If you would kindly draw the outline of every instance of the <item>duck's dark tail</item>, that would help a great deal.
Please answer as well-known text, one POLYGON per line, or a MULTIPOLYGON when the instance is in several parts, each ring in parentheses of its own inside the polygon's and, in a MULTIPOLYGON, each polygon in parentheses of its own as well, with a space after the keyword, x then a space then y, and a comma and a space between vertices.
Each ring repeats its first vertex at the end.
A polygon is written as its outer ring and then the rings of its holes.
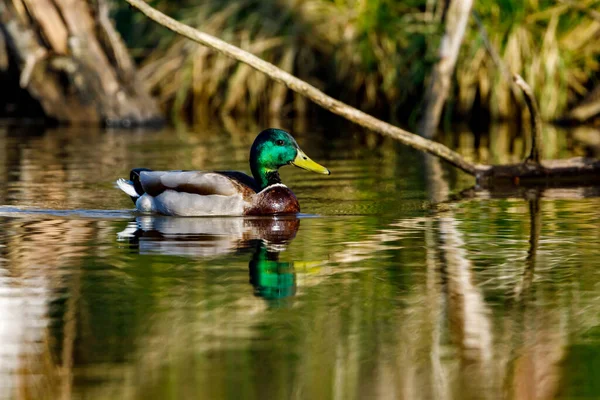
POLYGON ((140 181, 140 172, 145 171, 151 171, 150 169, 144 168, 135 168, 130 171, 130 180, 126 180, 121 178, 116 181, 118 187, 123 191, 130 196, 135 205, 137 199, 145 193, 140 181))

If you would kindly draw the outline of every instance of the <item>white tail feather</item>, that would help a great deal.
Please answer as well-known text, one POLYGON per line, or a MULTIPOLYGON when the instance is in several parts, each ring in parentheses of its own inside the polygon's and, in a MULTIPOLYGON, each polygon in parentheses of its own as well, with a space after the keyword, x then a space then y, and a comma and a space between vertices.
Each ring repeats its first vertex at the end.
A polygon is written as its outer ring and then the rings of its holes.
POLYGON ((120 178, 116 181, 117 186, 124 192, 130 196, 133 197, 139 197, 139 195, 136 191, 132 182, 131 181, 120 178))

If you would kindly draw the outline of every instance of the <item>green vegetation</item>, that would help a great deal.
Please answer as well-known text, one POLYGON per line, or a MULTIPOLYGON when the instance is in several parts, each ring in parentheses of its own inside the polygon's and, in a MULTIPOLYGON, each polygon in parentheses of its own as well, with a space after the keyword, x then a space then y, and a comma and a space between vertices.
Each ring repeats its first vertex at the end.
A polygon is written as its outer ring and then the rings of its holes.
MULTIPOLYGON (((431 66, 436 61, 438 44, 442 33, 443 11, 436 1, 416 0, 393 1, 323 0, 270 1, 248 0, 234 1, 216 0, 201 2, 160 0, 153 5, 182 21, 252 52, 344 101, 368 111, 388 114, 402 119, 415 118, 431 66)), ((570 105, 593 87, 600 68, 600 24, 585 9, 593 10, 600 5, 597 0, 581 0, 576 8, 567 4, 540 0, 483 0, 475 4, 493 44, 510 70, 521 74, 534 88, 539 99, 543 116, 548 119, 560 117, 570 105)), ((152 48, 141 57, 143 78, 175 118, 196 115, 201 111, 229 113, 264 113, 283 114, 306 111, 306 101, 247 66, 225 58, 208 49, 167 33, 140 15, 133 16, 122 9, 117 15, 118 24, 133 48, 152 48), (128 30, 132 17, 135 21, 135 32, 128 30)), ((455 90, 447 109, 455 114, 467 115, 475 110, 488 112, 492 118, 505 118, 520 114, 522 108, 514 106, 509 86, 487 52, 477 25, 472 20, 457 68, 455 90)))
MULTIPOLYGON (((597 76, 600 66, 600 23, 584 12, 554 0, 502 0, 502 1, 478 1, 476 8, 488 30, 491 42, 500 52, 504 62, 511 71, 519 73, 534 89, 539 102, 541 115, 547 119, 558 118, 567 110, 568 106, 587 93, 597 76)), ((474 23, 463 49, 462 58, 457 69, 457 85, 459 109, 464 112, 470 111, 478 100, 493 116, 508 117, 520 112, 511 101, 510 89, 487 53, 474 23)), ((591 9, 600 7, 598 0, 581 0, 578 7, 591 9)))

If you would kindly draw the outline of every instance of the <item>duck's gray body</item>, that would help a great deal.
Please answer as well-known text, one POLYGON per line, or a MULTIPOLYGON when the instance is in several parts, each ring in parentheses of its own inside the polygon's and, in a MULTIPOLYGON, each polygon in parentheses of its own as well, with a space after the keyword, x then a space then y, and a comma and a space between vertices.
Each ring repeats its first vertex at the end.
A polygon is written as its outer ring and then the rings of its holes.
POLYGON ((138 211, 146 213, 156 213, 165 215, 184 216, 222 216, 268 214, 283 212, 299 212, 299 206, 295 197, 285 185, 280 184, 272 185, 257 193, 253 178, 238 172, 170 171, 153 171, 136 169, 131 171, 131 180, 119 179, 117 184, 121 190, 130 195, 135 204, 138 211), (280 198, 285 198, 287 204, 272 202, 280 198), (292 198, 290 209, 290 194, 292 198), (269 207, 264 209, 267 202, 269 207))
POLYGON ((244 210, 252 205, 244 201, 241 195, 224 196, 220 195, 207 195, 203 196, 187 193, 167 190, 156 197, 146 194, 139 197, 136 202, 136 207, 138 211, 146 213, 156 213, 164 215, 187 216, 215 216, 244 215, 244 210))

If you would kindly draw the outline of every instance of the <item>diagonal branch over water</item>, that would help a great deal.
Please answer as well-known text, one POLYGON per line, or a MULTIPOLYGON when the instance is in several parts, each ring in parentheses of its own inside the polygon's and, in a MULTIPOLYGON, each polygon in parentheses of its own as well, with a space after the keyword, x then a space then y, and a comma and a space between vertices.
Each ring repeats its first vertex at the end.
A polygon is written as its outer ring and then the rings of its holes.
POLYGON ((213 36, 181 23, 153 8, 141 0, 126 0, 129 4, 138 9, 151 19, 173 31, 196 42, 216 50, 227 56, 249 65, 292 90, 307 97, 320 106, 357 124, 371 130, 393 138, 417 150, 424 151, 439 157, 458 168, 472 175, 476 175, 477 167, 463 158, 460 154, 441 144, 426 139, 378 119, 329 96, 315 87, 268 62, 254 55, 213 36))
POLYGON ((515 180, 515 178, 532 181, 572 181, 589 182, 598 180, 600 168, 600 161, 592 159, 553 160, 541 165, 531 163, 510 165, 476 165, 468 161, 458 153, 439 143, 431 141, 376 118, 329 96, 315 87, 268 62, 231 44, 179 22, 155 9, 142 0, 125 0, 132 6, 138 9, 151 19, 176 33, 248 65, 307 98, 323 108, 365 128, 397 140, 410 147, 436 156, 471 175, 477 177, 481 184, 494 180, 515 180))

